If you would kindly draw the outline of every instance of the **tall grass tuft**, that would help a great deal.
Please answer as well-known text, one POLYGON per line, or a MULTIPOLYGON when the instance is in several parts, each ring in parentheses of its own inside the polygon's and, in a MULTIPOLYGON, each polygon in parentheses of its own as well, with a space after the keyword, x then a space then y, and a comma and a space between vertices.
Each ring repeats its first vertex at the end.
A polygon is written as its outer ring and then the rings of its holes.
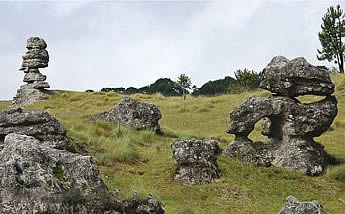
POLYGON ((332 167, 327 170, 327 175, 329 179, 330 177, 330 179, 342 182, 345 182, 345 164, 343 164, 341 165, 332 167))

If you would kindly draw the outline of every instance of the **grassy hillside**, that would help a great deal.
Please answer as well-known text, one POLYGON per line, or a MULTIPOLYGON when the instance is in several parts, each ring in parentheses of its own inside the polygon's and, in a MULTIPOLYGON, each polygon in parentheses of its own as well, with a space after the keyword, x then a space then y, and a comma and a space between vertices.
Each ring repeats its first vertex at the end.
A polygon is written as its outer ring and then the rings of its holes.
MULTIPOLYGON (((148 95, 136 94, 131 96, 142 101, 156 104, 161 110, 163 117, 160 122, 165 136, 158 136, 149 130, 140 132, 127 129, 123 127, 102 122, 96 123, 88 123, 89 118, 95 114, 110 110, 122 96, 115 93, 88 93, 60 91, 49 100, 28 106, 32 109, 46 110, 60 120, 67 129, 71 139, 81 153, 90 154, 94 157, 104 179, 109 187, 115 189, 121 189, 121 197, 128 198, 136 191, 143 195, 150 193, 159 199, 163 201, 168 214, 187 213, 207 214, 244 213, 278 213, 288 195, 293 195, 302 200, 319 200, 323 205, 327 213, 340 214, 345 213, 345 168, 343 164, 330 169, 323 175, 318 177, 310 177, 297 173, 273 167, 268 168, 260 167, 219 156, 218 162, 223 174, 222 178, 213 184, 188 186, 174 184, 173 175, 176 164, 171 155, 170 146, 175 137, 186 138, 195 137, 200 138, 217 137, 221 139, 221 147, 224 148, 234 137, 225 133, 229 123, 229 112, 250 96, 268 96, 270 92, 259 90, 254 92, 237 95, 227 95, 215 97, 188 97, 186 101, 179 97, 165 97, 158 95, 148 95)), ((345 75, 332 74, 332 78, 337 86, 336 95, 338 99, 339 113, 331 128, 322 136, 316 139, 325 146, 326 151, 339 160, 345 162, 345 99, 345 75)), ((250 137, 255 140, 265 139, 260 133, 260 129, 258 125, 250 137)), ((300 98, 305 102, 312 102, 320 99, 319 97, 307 96, 300 98)), ((9 103, 0 102, 0 109, 7 107, 9 103)))

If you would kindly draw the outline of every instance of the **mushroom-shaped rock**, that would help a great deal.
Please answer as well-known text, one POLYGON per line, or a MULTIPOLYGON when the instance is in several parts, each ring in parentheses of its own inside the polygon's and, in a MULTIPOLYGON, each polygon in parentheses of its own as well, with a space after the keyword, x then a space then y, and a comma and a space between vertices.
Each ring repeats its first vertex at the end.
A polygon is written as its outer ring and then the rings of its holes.
POLYGON ((233 111, 230 115, 232 122, 227 132, 231 134, 235 134, 235 141, 229 144, 223 152, 227 156, 237 158, 244 161, 254 162, 260 165, 269 166, 271 165, 301 172, 310 175, 317 175, 321 174, 326 165, 325 153, 322 145, 312 139, 319 136, 329 128, 337 114, 337 102, 335 97, 330 96, 316 103, 305 104, 301 104, 292 99, 285 97, 266 97, 250 98, 233 111), (263 118, 264 120, 262 134, 268 136, 268 142, 256 142, 254 143, 247 137, 253 130, 256 123, 263 118))
POLYGON ((227 156, 239 159, 243 161, 255 162, 259 165, 280 167, 300 172, 309 175, 320 175, 327 165, 327 156, 322 145, 314 141, 313 137, 318 137, 330 127, 338 112, 336 98, 330 94, 332 93, 334 88, 333 84, 330 80, 328 74, 307 63, 304 58, 297 58, 291 61, 283 57, 275 57, 265 69, 261 83, 261 87, 265 88, 277 94, 275 96, 267 97, 252 97, 235 109, 230 114, 231 123, 227 133, 235 135, 235 140, 224 149, 223 154, 227 156), (262 120, 263 124, 261 133, 269 138, 267 142, 253 142, 248 138, 249 134, 253 131, 256 123, 262 120), (327 97, 320 101, 306 104, 301 103, 294 97, 302 94, 327 95, 327 97))
POLYGON ((220 177, 221 173, 217 163, 217 156, 220 152, 220 149, 218 140, 210 139, 212 140, 199 140, 194 139, 190 140, 175 140, 172 144, 172 150, 173 156, 177 162, 177 167, 175 176, 174 180, 178 183, 187 184, 208 183, 220 177))
POLYGON ((160 134, 160 126, 158 122, 161 118, 161 113, 159 109, 153 104, 151 104, 140 102, 129 97, 123 97, 113 109, 108 112, 106 112, 96 115, 91 118, 91 121, 97 121, 101 120, 110 122, 111 123, 124 125, 130 128, 138 130, 151 129, 160 134))

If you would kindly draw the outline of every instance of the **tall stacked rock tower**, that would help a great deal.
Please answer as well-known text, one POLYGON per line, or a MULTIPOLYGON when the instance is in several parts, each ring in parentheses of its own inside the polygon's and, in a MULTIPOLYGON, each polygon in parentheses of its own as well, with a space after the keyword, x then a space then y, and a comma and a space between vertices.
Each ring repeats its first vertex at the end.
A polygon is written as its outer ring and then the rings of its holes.
POLYGON ((43 99, 47 99, 54 93, 45 89, 50 87, 46 81, 46 76, 40 73, 39 68, 44 68, 48 67, 49 57, 48 51, 46 50, 47 46, 46 42, 42 39, 38 37, 31 37, 27 39, 27 43, 26 47, 28 50, 23 57, 23 62, 21 68, 18 70, 24 71, 25 74, 23 82, 25 82, 28 84, 23 85, 17 90, 17 94, 13 100, 13 105, 23 105, 33 103, 43 99))
POLYGON ((228 156, 237 158, 244 161, 254 162, 260 165, 281 167, 300 172, 309 175, 320 175, 327 165, 327 155, 322 144, 315 142, 313 138, 319 136, 329 128, 337 114, 337 99, 332 95, 334 91, 334 85, 331 80, 327 71, 321 70, 310 64, 302 57, 290 60, 282 56, 276 56, 272 60, 263 71, 260 87, 272 92, 273 96, 267 97, 252 97, 229 114, 232 122, 227 132, 235 135, 235 140, 227 146, 223 153, 228 156), (254 142, 248 138, 249 134, 254 130, 255 123, 263 119, 263 124, 261 133, 269 138, 266 142, 254 142), (302 95, 308 95, 325 96, 325 98, 319 101, 311 103, 302 103, 296 98, 302 95))

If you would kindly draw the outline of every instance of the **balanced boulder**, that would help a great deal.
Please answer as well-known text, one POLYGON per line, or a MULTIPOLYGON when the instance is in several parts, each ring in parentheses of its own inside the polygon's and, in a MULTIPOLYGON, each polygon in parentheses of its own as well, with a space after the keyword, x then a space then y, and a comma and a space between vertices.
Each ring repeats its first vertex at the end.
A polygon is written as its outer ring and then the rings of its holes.
POLYGON ((110 112, 106 112, 96 115, 92 117, 91 121, 97 121, 101 120, 110 122, 111 123, 124 125, 130 128, 138 130, 151 129, 160 134, 160 126, 158 122, 162 116, 160 110, 153 104, 149 104, 140 102, 129 97, 125 97, 118 102, 118 103, 110 112))
POLYGON ((316 200, 308 202, 302 202, 293 196, 288 196, 287 199, 287 201, 283 207, 280 212, 280 214, 325 214, 325 212, 323 209, 322 205, 317 201, 316 200))
POLYGON ((223 152, 227 156, 239 159, 243 161, 255 162, 259 165, 280 167, 303 173, 309 175, 320 175, 327 165, 327 155, 322 145, 314 141, 313 137, 318 137, 330 127, 338 112, 336 98, 328 93, 333 93, 333 87, 328 74, 309 64, 302 58, 298 58, 289 62, 285 57, 275 57, 266 68, 261 85, 278 94, 272 97, 252 97, 231 112, 230 117, 232 122, 227 132, 235 135, 234 141, 227 146, 223 152), (261 133, 269 138, 266 142, 254 142, 248 138, 249 134, 254 130, 254 125, 262 119, 263 124, 261 133), (306 104, 301 103, 295 98, 289 96, 296 96, 310 93, 317 95, 327 95, 327 97, 320 101, 306 104), (286 75, 289 70, 289 79, 293 84, 288 87, 284 86, 286 79, 286 75), (327 86, 321 86, 321 82, 330 80, 327 86), (311 88, 311 90, 303 90, 307 88, 311 88))
POLYGON ((271 61, 264 69, 262 75, 262 79, 260 85, 261 88, 268 90, 281 96, 295 97, 308 94, 313 95, 325 95, 323 96, 331 95, 334 91, 335 87, 331 80, 327 71, 318 68, 308 63, 305 58, 301 57, 296 58, 290 61, 286 58, 282 56, 275 56, 271 61))
POLYGON ((175 140, 172 144, 172 149, 173 157, 177 160, 177 165, 176 173, 174 179, 177 183, 187 184, 208 183, 220 177, 221 173, 217 163, 217 156, 220 152, 220 148, 217 140, 197 140, 194 139, 190 140, 175 140))

